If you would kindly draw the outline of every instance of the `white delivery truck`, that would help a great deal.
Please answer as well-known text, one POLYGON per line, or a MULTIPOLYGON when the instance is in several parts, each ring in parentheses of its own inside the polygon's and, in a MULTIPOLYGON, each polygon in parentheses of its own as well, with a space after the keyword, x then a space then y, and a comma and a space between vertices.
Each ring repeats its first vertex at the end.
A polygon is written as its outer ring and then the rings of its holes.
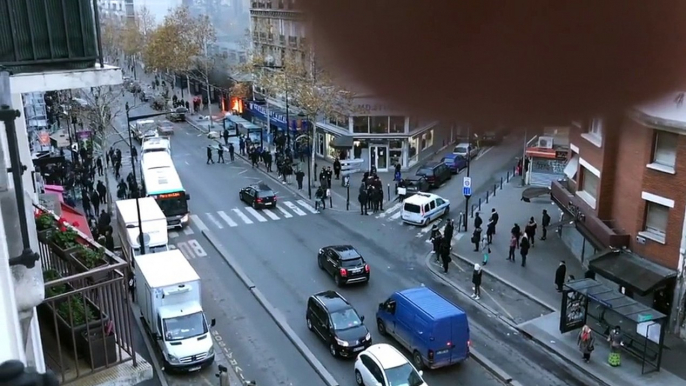
POLYGON ((163 357, 164 369, 168 371, 196 371, 211 364, 215 356, 210 328, 215 326, 214 318, 208 323, 202 308, 200 278, 179 250, 173 250, 165 252, 147 255, 135 256, 136 296, 147 331, 158 345, 163 357))
MULTIPOLYGON (((167 221, 166 217, 153 197, 138 198, 140 210, 140 217, 146 254, 150 254, 168 251, 168 244, 167 221)), ((141 254, 139 224, 138 214, 136 204, 136 199, 128 199, 116 201, 116 214, 117 230, 120 240, 123 255, 130 264, 133 260, 134 256, 141 254)))
POLYGON ((144 138, 143 142, 141 146, 141 158, 145 154, 150 152, 154 152, 161 151, 166 152, 171 155, 171 142, 169 138, 157 135, 158 136, 152 137, 144 138))

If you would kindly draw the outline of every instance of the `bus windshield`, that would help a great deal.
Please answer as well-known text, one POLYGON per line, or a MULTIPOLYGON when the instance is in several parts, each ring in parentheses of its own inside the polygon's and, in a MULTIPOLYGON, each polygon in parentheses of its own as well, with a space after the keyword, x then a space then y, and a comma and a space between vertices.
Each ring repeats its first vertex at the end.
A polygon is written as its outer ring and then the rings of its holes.
POLYGON ((159 206, 163 213, 167 216, 173 216, 184 215, 188 213, 188 206, 185 194, 184 192, 179 192, 182 194, 176 195, 159 195, 157 198, 157 202, 159 206), (171 197, 164 197, 169 196, 171 197))

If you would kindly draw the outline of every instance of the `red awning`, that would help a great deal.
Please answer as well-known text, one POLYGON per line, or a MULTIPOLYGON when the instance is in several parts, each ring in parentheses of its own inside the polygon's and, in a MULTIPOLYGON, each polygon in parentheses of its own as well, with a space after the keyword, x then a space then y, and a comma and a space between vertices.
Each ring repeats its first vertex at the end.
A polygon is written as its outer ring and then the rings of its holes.
POLYGON ((87 218, 75 209, 64 203, 61 203, 62 218, 72 225, 77 224, 76 228, 87 236, 92 239, 93 237, 90 230, 87 218))

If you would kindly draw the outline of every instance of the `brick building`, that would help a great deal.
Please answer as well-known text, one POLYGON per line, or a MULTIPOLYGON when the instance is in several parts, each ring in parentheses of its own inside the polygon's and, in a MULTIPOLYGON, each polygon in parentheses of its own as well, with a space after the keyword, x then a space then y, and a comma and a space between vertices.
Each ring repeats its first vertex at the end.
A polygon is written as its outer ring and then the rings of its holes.
POLYGON ((559 228, 564 241, 589 269, 599 276, 598 280, 618 286, 623 293, 670 316, 670 324, 674 332, 683 323, 684 293, 683 273, 686 250, 685 232, 686 190, 686 106, 682 106, 683 94, 674 94, 660 100, 637 107, 620 116, 574 122, 570 131, 570 146, 572 156, 565 170, 567 180, 552 182, 552 197, 564 211, 562 221, 575 227, 563 226, 559 228))

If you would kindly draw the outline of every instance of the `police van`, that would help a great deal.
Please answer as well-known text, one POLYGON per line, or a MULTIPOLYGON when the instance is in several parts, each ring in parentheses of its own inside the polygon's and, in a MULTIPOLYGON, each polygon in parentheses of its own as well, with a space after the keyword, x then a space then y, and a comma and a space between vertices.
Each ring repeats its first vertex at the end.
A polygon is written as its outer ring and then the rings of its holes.
POLYGON ((401 217, 403 222, 411 224, 424 226, 436 219, 449 213, 450 205, 450 201, 435 194, 420 192, 404 200, 403 204, 401 217))

